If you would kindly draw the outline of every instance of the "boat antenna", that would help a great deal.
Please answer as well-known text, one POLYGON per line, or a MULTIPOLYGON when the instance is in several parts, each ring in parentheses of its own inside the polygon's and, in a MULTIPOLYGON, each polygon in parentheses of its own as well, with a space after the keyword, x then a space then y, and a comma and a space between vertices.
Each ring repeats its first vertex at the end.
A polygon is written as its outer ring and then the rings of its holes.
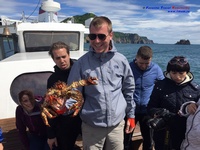
POLYGON ((22 22, 26 22, 25 13, 23 10, 22 15, 22 22))

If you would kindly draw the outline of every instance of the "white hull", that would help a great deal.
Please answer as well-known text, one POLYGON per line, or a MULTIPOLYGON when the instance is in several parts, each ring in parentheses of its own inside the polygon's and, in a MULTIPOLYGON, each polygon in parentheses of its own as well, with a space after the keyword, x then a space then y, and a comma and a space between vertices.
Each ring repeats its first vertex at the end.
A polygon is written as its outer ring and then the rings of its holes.
MULTIPOLYGON (((1 97, 0 102, 0 119, 9 118, 15 117, 15 110, 18 102, 17 95, 15 101, 11 96, 11 92, 13 92, 13 90, 18 93, 21 89, 22 91, 24 87, 22 86, 23 84, 26 85, 27 80, 21 81, 20 85, 16 89, 12 89, 11 86, 12 85, 14 80, 19 76, 25 73, 31 73, 44 72, 49 71, 47 72, 53 71, 53 67, 52 67, 54 64, 50 58, 38 59, 32 59, 30 60, 26 59, 22 60, 18 60, 14 61, 15 58, 17 57, 21 57, 19 52, 19 54, 12 55, 13 61, 8 61, 6 60, 1 62, 0 65, 0 70, 2 70, 3 70, 3 72, 1 71, 0 76, 1 79, 0 84, 1 97)), ((32 88, 36 90, 34 86, 34 84, 32 88)), ((28 88, 32 87, 29 85, 30 87, 26 87, 28 88)), ((46 52, 45 54, 48 56, 46 52)), ((44 87, 42 88, 45 88, 45 84, 44 87)), ((11 60, 11 58, 8 59, 11 60)))

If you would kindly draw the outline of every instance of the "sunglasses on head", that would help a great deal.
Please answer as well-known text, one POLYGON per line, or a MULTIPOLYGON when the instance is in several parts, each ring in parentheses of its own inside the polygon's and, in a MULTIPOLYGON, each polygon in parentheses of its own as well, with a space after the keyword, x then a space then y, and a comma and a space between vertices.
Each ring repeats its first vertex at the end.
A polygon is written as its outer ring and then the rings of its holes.
POLYGON ((180 64, 180 65, 184 65, 188 63, 187 59, 185 57, 179 56, 181 57, 176 57, 172 58, 169 62, 171 65, 180 64))
POLYGON ((99 40, 104 41, 108 35, 102 34, 88 34, 88 36, 90 40, 94 40, 98 37, 99 40))

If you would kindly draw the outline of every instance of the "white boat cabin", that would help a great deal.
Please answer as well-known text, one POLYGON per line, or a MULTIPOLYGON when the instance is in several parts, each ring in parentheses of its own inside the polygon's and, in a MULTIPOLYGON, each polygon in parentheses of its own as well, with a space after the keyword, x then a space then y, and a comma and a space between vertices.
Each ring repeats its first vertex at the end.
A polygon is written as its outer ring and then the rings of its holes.
MULTIPOLYGON (((55 65, 52 59, 48 54, 49 49, 51 44, 55 42, 60 41, 64 42, 70 46, 70 58, 77 59, 85 53, 84 48, 84 34, 86 30, 85 26, 81 24, 69 23, 45 22, 39 22, 35 23, 27 22, 22 22, 14 22, 11 24, 0 25, 0 89, 1 93, 0 104, 0 119, 11 118, 15 117, 15 110, 18 103, 18 94, 21 90, 28 89, 33 91, 35 95, 45 96, 46 89, 46 85, 47 79, 51 74, 54 70, 53 66, 55 65), (5 32, 5 27, 10 29, 11 35, 3 35, 4 30, 5 32)), ((6 22, 10 20, 4 18, 6 22)))

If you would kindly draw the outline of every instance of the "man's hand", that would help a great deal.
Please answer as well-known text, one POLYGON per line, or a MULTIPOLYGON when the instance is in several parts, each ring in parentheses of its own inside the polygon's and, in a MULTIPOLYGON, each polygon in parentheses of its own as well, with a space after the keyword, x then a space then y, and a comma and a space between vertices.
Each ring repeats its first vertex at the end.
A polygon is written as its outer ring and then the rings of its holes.
POLYGON ((188 113, 190 114, 194 114, 196 111, 198 107, 199 106, 195 103, 193 103, 189 104, 186 108, 188 113))
POLYGON ((47 142, 50 148, 50 150, 54 149, 53 148, 53 145, 58 146, 57 143, 57 139, 55 138, 51 139, 47 139, 47 142))
POLYGON ((128 118, 127 121, 126 126, 126 130, 124 131, 128 134, 132 132, 133 132, 133 131, 135 127, 135 118, 128 118))
POLYGON ((0 150, 3 150, 4 148, 2 143, 0 143, 0 150))

